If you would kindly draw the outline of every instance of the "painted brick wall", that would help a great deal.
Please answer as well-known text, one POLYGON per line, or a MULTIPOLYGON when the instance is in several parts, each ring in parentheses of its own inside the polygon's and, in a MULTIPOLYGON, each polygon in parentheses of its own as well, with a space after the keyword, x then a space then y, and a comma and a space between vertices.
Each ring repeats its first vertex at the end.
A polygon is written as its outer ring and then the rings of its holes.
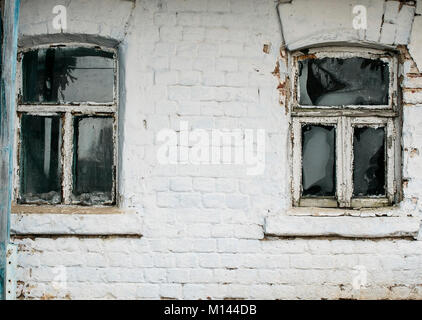
MULTIPOLYGON (((290 208, 289 115, 280 86, 286 79, 285 61, 279 53, 282 40, 276 3, 272 0, 152 0, 136 1, 102 0, 103 4, 94 8, 81 1, 70 1, 67 34, 96 34, 119 41, 121 77, 121 114, 119 191, 123 213, 111 216, 101 215, 63 217, 58 214, 13 214, 14 242, 19 245, 18 270, 18 296, 25 299, 52 298, 189 298, 193 299, 222 298, 300 299, 323 298, 422 298, 422 242, 408 237, 402 239, 280 238, 265 237, 266 218, 286 214, 290 208), (263 175, 248 176, 243 165, 163 165, 157 162, 157 133, 166 128, 179 129, 181 121, 188 121, 190 128, 266 129, 266 165, 263 175), (72 232, 101 229, 104 237, 72 237, 72 232), (352 286, 362 267, 366 270, 367 285, 358 290, 352 286), (59 229, 66 237, 48 237, 59 229), (43 237, 29 237, 24 234, 43 233, 43 237), (143 238, 134 237, 138 229, 143 238), (62 279, 66 286, 56 284, 62 279)), ((404 200, 400 211, 419 218, 422 187, 422 171, 419 153, 422 136, 422 75, 403 44, 402 78, 404 99, 403 149, 404 200)), ((55 36, 50 26, 55 1, 22 1, 21 39, 48 39, 55 36)), ((378 8, 385 11, 394 0, 378 8)), ((314 18, 324 25, 324 16, 314 18)), ((304 28, 297 17, 297 28, 304 28)))

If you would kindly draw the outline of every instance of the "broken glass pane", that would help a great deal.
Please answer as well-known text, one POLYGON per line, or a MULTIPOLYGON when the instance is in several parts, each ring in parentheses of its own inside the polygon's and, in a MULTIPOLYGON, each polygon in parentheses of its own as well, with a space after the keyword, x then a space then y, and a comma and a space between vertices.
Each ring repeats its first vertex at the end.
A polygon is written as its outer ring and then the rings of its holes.
POLYGON ((45 203, 56 204, 61 202, 61 166, 60 162, 61 156, 61 118, 58 116, 35 116, 23 114, 21 124, 21 141, 20 164, 20 203, 45 203))
POLYGON ((358 128, 354 128, 354 138, 353 142, 354 158, 353 174, 354 188, 354 196, 380 196, 385 195, 385 134, 384 127, 375 128, 367 127, 358 128))
POLYGON ((51 48, 47 49, 39 49, 31 51, 25 53, 23 59, 23 103, 53 103, 76 102, 93 102, 104 103, 113 101, 114 75, 114 70, 113 53, 101 51, 93 48, 51 48))
POLYGON ((113 117, 80 117, 75 117, 74 124, 74 152, 73 175, 73 192, 75 200, 81 204, 91 205, 94 204, 103 204, 112 200, 113 177, 113 162, 113 117))
POLYGON ((300 95, 299 104, 310 106, 333 106, 356 105, 388 105, 389 83, 389 70, 388 63, 378 59, 369 59, 358 57, 344 59, 336 58, 308 59, 299 61, 299 87, 300 95))
POLYGON ((303 196, 335 196, 335 126, 310 125, 306 125, 302 127, 302 178, 303 196))

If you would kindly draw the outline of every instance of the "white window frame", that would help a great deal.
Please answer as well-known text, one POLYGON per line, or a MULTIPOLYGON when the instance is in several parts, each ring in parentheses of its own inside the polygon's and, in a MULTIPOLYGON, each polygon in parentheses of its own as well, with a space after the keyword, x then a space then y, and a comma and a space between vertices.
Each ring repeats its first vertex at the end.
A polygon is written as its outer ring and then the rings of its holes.
POLYGON ((401 142, 400 138, 401 128, 401 115, 398 100, 397 82, 398 66, 397 55, 379 50, 356 48, 321 48, 307 50, 307 52, 296 52, 292 54, 289 67, 292 72, 292 81, 290 98, 291 112, 291 133, 292 187, 292 204, 296 207, 358 208, 365 208, 389 206, 400 201, 401 194, 400 190, 401 172, 401 142), (344 58, 361 57, 365 58, 380 59, 389 63, 390 84, 389 89, 389 101, 387 105, 373 105, 321 106, 303 106, 298 103, 300 95, 298 68, 298 61, 309 58, 325 58, 323 57, 344 58), (333 125, 336 129, 335 158, 336 178, 336 192, 334 197, 302 197, 302 126, 308 124, 333 125), (355 127, 363 125, 373 127, 385 126, 385 157, 386 161, 385 178, 385 196, 353 197, 353 131, 355 127))
POLYGON ((47 205, 50 206, 77 206, 81 205, 80 201, 75 200, 72 196, 73 182, 72 170, 73 156, 73 136, 74 132, 73 123, 75 116, 105 116, 113 118, 113 178, 111 200, 91 207, 108 207, 117 205, 118 157, 118 125, 119 81, 117 49, 82 43, 70 43, 63 44, 53 44, 33 46, 19 50, 18 54, 17 69, 17 100, 15 140, 15 145, 16 155, 14 161, 14 183, 13 198, 15 207, 18 204, 20 195, 20 174, 19 165, 21 133, 21 115, 26 114, 40 116, 61 116, 62 122, 62 139, 61 143, 62 149, 60 163, 62 170, 61 192, 62 200, 60 204, 51 204, 46 202, 23 204, 25 206, 47 205), (39 49, 56 48, 64 48, 94 48, 106 52, 110 52, 113 54, 114 68, 114 78, 113 101, 108 103, 100 103, 88 101, 84 102, 65 102, 57 104, 49 103, 22 103, 22 59, 25 52, 39 49))

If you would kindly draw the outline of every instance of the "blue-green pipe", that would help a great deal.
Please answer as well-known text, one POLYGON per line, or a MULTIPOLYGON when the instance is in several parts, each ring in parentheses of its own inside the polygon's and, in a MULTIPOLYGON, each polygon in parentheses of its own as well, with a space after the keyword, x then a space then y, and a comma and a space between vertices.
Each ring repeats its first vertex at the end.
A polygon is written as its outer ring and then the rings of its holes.
POLYGON ((13 159, 13 140, 15 124, 15 105, 16 101, 15 90, 17 51, 20 0, 5 0, 1 23, 2 31, 1 56, 0 111, 0 298, 5 300, 5 277, 6 255, 6 248, 10 238, 10 215, 12 195, 13 159))

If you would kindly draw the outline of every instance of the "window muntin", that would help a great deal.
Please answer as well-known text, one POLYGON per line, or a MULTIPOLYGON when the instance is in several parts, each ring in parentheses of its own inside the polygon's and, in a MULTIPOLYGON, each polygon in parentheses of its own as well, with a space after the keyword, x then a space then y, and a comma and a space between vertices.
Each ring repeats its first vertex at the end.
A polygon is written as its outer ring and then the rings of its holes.
MULTIPOLYGON (((399 128, 398 123, 396 68, 397 62, 395 56, 382 52, 365 52, 354 49, 349 52, 345 48, 327 51, 319 51, 314 49, 308 52, 293 54, 292 67, 294 74, 292 92, 292 131, 293 179, 292 177, 293 202, 295 206, 338 207, 374 207, 388 205, 398 201, 397 182, 400 170, 399 149, 400 141, 398 137, 399 128), (306 181, 305 172, 314 169, 314 175, 324 177, 326 170, 312 163, 312 157, 307 157, 304 153, 304 132, 310 125, 319 127, 328 125, 335 126, 336 145, 335 152, 335 195, 320 193, 314 188, 314 194, 310 193, 306 181), (309 79, 304 77, 311 67, 310 61, 322 61, 318 67, 321 69, 316 85, 309 84, 309 79), (313 98, 301 99, 304 84, 306 89, 313 89, 313 98), (363 91, 358 89, 365 86, 376 89, 379 85, 381 94, 375 95, 367 90, 363 91), (366 76, 370 79, 361 79, 362 74, 370 74, 371 70, 377 74, 366 76), (359 66, 360 73, 352 72, 352 66, 359 66), (306 101, 310 103, 303 105, 298 103, 306 101), (350 70, 349 74, 345 75, 345 70, 350 70), (357 84, 351 83, 355 77, 357 84), (338 85, 333 79, 340 80, 338 85), (367 142, 372 141, 371 148, 367 142)), ((313 157, 327 159, 327 142, 320 142, 320 148, 314 147, 314 152, 321 152, 313 157)))
POLYGON ((117 131, 117 104, 118 100, 117 89, 117 54, 115 50, 83 45, 54 46, 33 48, 19 52, 18 78, 19 92, 17 142, 19 153, 18 167, 15 174, 15 201, 22 204, 108 205, 113 205, 116 201, 117 131), (28 160, 24 161, 28 147, 24 145, 30 145, 44 140, 56 142, 49 149, 54 150, 58 147, 58 160, 47 165, 47 158, 38 156, 45 167, 57 168, 53 186, 41 188, 35 193, 27 187, 28 176, 32 178, 31 185, 42 185, 41 178, 46 176, 36 176, 28 160), (25 123, 32 117, 47 128, 36 136, 25 123), (47 69, 44 62, 40 63, 48 53, 53 62, 47 69), (50 127, 50 119, 60 119, 59 124, 55 121, 54 132, 50 127), (35 77, 29 70, 41 70, 35 77), (31 80, 35 84, 31 90, 31 80), (50 130, 52 138, 47 137, 50 130))

